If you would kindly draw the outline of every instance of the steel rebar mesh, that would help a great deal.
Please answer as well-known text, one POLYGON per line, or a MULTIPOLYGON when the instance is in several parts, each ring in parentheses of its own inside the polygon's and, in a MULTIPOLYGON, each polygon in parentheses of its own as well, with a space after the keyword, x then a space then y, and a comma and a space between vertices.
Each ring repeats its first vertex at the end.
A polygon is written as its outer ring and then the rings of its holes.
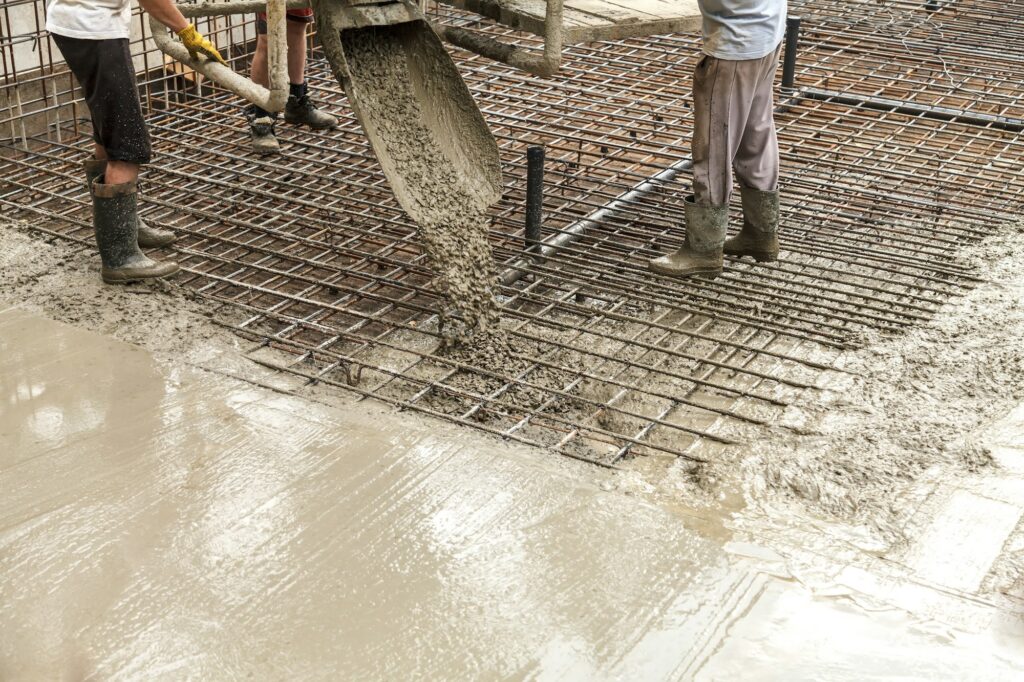
MULTIPOLYGON (((316 52, 308 77, 318 100, 343 119, 341 129, 323 134, 280 127, 284 157, 270 161, 251 155, 237 98, 163 69, 144 69, 141 79, 159 161, 145 173, 144 217, 185 235, 175 250, 186 271, 177 282, 230 310, 231 326, 260 346, 250 357, 290 373, 604 464, 640 452, 709 457, 708 446, 741 439, 750 426, 768 423, 803 390, 813 387, 844 345, 869 330, 892 332, 929 319, 940 304, 974 284, 976 276, 954 258, 958 247, 979 240, 1020 210, 1024 197, 1020 173, 1024 152, 1016 131, 967 117, 953 118, 847 100, 875 97, 999 116, 1017 115, 1022 97, 1008 91, 1003 64, 1020 64, 1023 48, 1003 39, 1006 55, 1000 63, 949 42, 949 36, 976 29, 985 11, 1004 20, 999 36, 1020 34, 1022 22, 1001 3, 960 2, 956 13, 891 2, 883 10, 900 34, 878 30, 886 15, 860 25, 847 18, 864 3, 834 1, 806 6, 797 83, 803 90, 781 101, 778 114, 785 192, 784 258, 775 266, 755 266, 733 261, 719 280, 677 282, 649 276, 645 260, 680 243, 686 172, 588 225, 581 238, 542 262, 522 260, 526 146, 544 143, 548 152, 545 236, 563 234, 666 167, 685 168, 691 124, 689 80, 698 49, 697 36, 669 36, 569 48, 563 77, 542 80, 461 52, 456 60, 500 142, 506 175, 506 195, 494 212, 493 247, 511 275, 502 291, 507 323, 524 364, 515 369, 467 366, 438 352, 438 300, 413 226, 397 206, 337 83, 316 52), (920 68, 910 74, 915 53, 941 54, 945 70, 973 93, 954 102, 949 78, 920 68)), ((77 171, 89 127, 66 117, 24 140, 31 150, 4 154, 0 206, 48 231, 86 242, 90 237, 88 197, 77 171)), ((449 10, 439 16, 528 45, 536 40, 449 10)), ((22 142, 12 113, 12 145, 22 142)), ((69 83, 50 64, 51 81, 69 83)), ((247 44, 233 52, 240 67, 247 44)))

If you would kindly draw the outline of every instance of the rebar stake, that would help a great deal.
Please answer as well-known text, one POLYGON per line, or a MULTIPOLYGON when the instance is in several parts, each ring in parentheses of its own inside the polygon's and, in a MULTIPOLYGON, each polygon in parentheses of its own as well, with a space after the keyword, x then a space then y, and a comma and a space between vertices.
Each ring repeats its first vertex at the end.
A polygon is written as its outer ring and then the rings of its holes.
POLYGON ((797 53, 800 34, 801 18, 798 16, 789 16, 786 21, 787 26, 784 52, 783 73, 781 86, 784 90, 791 91, 795 89, 795 74, 797 53))
POLYGON ((526 250, 535 253, 539 256, 543 215, 543 202, 545 150, 544 146, 530 146, 527 151, 527 178, 525 240, 526 250))

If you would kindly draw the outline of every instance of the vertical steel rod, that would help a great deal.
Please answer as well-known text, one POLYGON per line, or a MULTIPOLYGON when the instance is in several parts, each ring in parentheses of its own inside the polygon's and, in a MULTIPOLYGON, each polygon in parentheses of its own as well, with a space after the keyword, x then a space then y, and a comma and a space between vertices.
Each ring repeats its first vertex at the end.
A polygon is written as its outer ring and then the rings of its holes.
POLYGON ((528 251, 538 251, 540 242, 543 218, 545 148, 541 146, 530 146, 527 151, 527 177, 525 235, 526 247, 528 251))
POLYGON ((796 62, 799 39, 801 19, 799 16, 789 16, 786 21, 787 28, 785 40, 783 72, 781 87, 786 90, 793 90, 795 85, 795 76, 796 62))

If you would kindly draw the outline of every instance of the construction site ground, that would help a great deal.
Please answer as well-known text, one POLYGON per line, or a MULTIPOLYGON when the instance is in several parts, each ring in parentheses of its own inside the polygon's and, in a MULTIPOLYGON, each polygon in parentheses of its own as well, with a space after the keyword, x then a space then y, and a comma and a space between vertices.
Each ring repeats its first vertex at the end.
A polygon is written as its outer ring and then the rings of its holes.
MULTIPOLYGON (((729 258, 719 279, 683 281, 651 276, 646 263, 683 240, 682 198, 691 191, 692 72, 701 50, 697 32, 572 45, 559 76, 543 80, 457 49, 452 55, 499 146, 504 180, 501 199, 477 225, 496 258, 506 355, 453 351, 445 346, 446 301, 417 226, 398 205, 349 100, 314 41, 307 76, 314 99, 341 121, 331 132, 280 124, 281 156, 254 155, 238 97, 166 62, 142 27, 130 43, 157 160, 141 176, 140 215, 181 238, 154 256, 178 260, 183 271, 168 283, 102 285, 82 169, 92 133, 79 90, 40 25, 43 0, 25 0, 0 13, 4 81, 0 86, 0 679, 335 679, 1024 680, 1024 96, 1024 1, 791 0, 802 21, 790 82, 779 78, 776 114, 782 160, 782 257, 769 265, 729 258), (526 238, 527 157, 545 148, 542 245, 526 238)), ((256 33, 252 15, 200 20, 236 70, 247 71, 256 33)), ((537 38, 433 2, 430 17, 532 50, 537 38)), ((732 197, 730 230, 739 226, 739 197, 732 197)))
MULTIPOLYGON (((239 337, 212 320, 211 308, 171 286, 102 286, 91 249, 33 235, 23 223, 0 226, 0 471, 6 491, 0 504, 0 630, 3 679, 176 679, 180 677, 286 679, 702 679, 713 680, 1018 679, 1024 672, 1024 525, 1024 403, 965 357, 1002 349, 1021 368, 1020 346, 1006 343, 1024 333, 1024 250, 1003 244, 984 250, 992 280, 941 312, 913 344, 901 340, 900 366, 928 365, 978 400, 966 438, 992 456, 974 468, 919 452, 928 469, 902 481, 898 514, 845 515, 823 495, 791 494, 748 475, 772 461, 766 446, 733 448, 701 485, 683 460, 638 459, 611 471, 409 413, 314 388, 297 397, 287 377, 243 359, 239 337), (952 327, 959 338, 937 344, 927 334, 952 327), (902 518, 896 538, 883 519, 902 518)), ((839 425, 865 419, 864 406, 847 397, 799 407, 803 436, 790 432, 783 446, 790 462, 834 450, 839 425)), ((893 380, 885 363, 855 383, 893 380)), ((884 340, 868 346, 877 357, 893 357, 884 340)), ((883 454, 890 432, 873 441, 883 454)))

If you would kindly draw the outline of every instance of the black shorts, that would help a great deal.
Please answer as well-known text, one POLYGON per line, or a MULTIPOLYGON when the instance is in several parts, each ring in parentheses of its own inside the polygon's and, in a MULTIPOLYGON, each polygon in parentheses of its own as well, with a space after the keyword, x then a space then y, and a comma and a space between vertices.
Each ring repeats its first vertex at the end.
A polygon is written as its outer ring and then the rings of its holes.
MULTIPOLYGON (((315 21, 312 7, 305 8, 290 9, 286 11, 286 20, 306 24, 310 24, 315 21)), ((256 14, 256 27, 258 35, 266 35, 268 32, 267 15, 264 11, 256 14)))
POLYGON ((94 140, 106 150, 109 159, 140 164, 148 163, 151 158, 151 145, 140 102, 135 74, 127 39, 92 40, 72 38, 54 34, 53 38, 68 65, 83 89, 91 117, 94 133, 94 140))

